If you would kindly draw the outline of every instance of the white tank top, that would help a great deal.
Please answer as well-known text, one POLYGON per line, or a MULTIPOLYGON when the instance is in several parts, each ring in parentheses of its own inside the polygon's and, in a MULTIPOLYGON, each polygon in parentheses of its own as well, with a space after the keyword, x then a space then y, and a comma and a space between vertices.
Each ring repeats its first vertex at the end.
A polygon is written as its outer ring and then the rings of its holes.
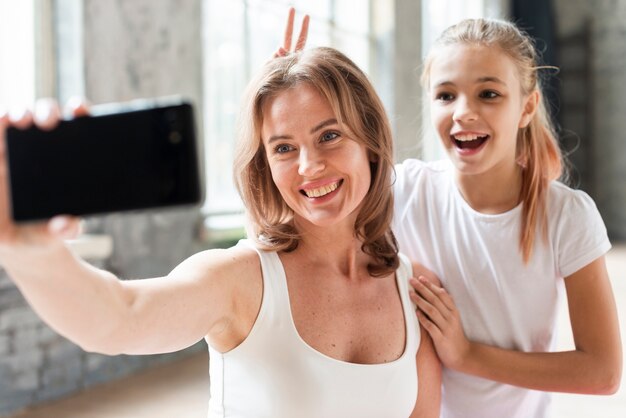
MULTIPOLYGON (((407 259, 402 255, 396 277, 404 312, 406 331, 406 347, 401 357, 394 361, 382 364, 354 364, 334 359, 315 350, 299 336, 292 317, 285 273, 277 253, 257 250, 261 261, 263 280, 263 298, 257 319, 248 336, 240 345, 226 353, 221 353, 209 346, 210 368, 210 385, 209 418, 227 417, 248 418, 307 418, 348 417, 405 418, 411 414, 417 398, 417 375, 415 359, 420 340, 419 329, 413 305, 408 296, 408 282, 412 269, 407 259)), ((254 248, 250 242, 245 243, 254 248)))

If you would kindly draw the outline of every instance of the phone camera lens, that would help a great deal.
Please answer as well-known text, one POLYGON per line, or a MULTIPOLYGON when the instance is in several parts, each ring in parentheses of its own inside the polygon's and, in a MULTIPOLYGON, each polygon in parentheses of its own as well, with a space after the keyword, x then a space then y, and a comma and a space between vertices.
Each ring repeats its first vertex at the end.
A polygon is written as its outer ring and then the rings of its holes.
POLYGON ((171 131, 169 135, 169 141, 170 143, 175 145, 179 144, 182 140, 182 138, 181 134, 177 131, 171 131))

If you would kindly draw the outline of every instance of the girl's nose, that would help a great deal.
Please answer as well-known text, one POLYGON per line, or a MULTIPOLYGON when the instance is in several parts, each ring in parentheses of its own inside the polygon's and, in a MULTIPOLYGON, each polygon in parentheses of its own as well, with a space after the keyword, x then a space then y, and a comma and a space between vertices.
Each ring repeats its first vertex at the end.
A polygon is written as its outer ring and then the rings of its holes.
POLYGON ((456 121, 465 122, 477 120, 478 116, 472 101, 465 98, 460 97, 455 103, 455 107, 453 115, 453 119, 456 121))
POLYGON ((325 168, 325 164, 322 157, 318 151, 314 150, 309 150, 301 149, 299 156, 299 163, 298 172, 300 176, 307 177, 312 177, 323 170, 325 168))

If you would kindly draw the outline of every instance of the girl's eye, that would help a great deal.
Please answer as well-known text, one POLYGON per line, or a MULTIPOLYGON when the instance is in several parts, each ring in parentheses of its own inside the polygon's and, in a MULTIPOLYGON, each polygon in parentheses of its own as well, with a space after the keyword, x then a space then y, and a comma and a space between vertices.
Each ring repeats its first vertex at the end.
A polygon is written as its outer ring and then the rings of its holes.
POLYGON ((322 135, 321 140, 321 142, 324 142, 331 141, 339 137, 339 134, 336 132, 329 131, 331 132, 326 132, 322 135))
POLYGON ((442 101, 449 101, 453 100, 454 96, 450 93, 444 92, 440 92, 435 95, 435 100, 442 101))
POLYGON ((283 154, 288 152, 292 150, 293 148, 292 146, 285 144, 280 144, 274 148, 275 152, 279 154, 283 154))
POLYGON ((480 97, 486 99, 494 99, 501 96, 500 95, 500 94, 492 90, 487 90, 480 93, 480 97))

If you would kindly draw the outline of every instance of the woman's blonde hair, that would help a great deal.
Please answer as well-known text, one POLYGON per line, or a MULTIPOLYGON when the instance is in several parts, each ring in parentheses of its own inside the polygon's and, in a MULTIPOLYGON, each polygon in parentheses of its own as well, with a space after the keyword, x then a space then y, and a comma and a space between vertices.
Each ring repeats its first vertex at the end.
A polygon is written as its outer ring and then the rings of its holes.
POLYGON ((537 90, 540 97, 538 107, 529 124, 518 131, 516 158, 522 169, 522 185, 520 198, 523 203, 520 237, 520 248, 524 261, 528 262, 532 254, 538 227, 545 239, 547 235, 547 193, 550 181, 560 178, 563 170, 562 157, 554 127, 546 108, 538 71, 545 68, 538 65, 538 55, 531 37, 510 22, 493 19, 466 19, 446 29, 435 43, 425 61, 422 76, 422 83, 425 89, 429 89, 432 63, 437 53, 438 48, 456 44, 479 45, 498 48, 513 60, 516 65, 523 95, 528 95, 537 90))
POLYGON ((365 74, 346 56, 333 48, 313 48, 308 50, 273 59, 266 64, 256 78, 249 84, 240 120, 234 167, 235 182, 247 211, 252 235, 261 248, 279 251, 292 251, 297 248, 300 238, 293 222, 293 211, 284 201, 273 181, 261 136, 264 104, 288 88, 305 84, 314 88, 328 101, 340 125, 345 125, 354 135, 353 139, 365 146, 370 157, 371 181, 370 188, 361 205, 354 227, 355 235, 363 241, 362 250, 375 259, 368 267, 371 275, 378 276, 387 275, 399 266, 397 243, 390 228, 393 209, 392 187, 393 155, 391 129, 383 105, 365 74))

